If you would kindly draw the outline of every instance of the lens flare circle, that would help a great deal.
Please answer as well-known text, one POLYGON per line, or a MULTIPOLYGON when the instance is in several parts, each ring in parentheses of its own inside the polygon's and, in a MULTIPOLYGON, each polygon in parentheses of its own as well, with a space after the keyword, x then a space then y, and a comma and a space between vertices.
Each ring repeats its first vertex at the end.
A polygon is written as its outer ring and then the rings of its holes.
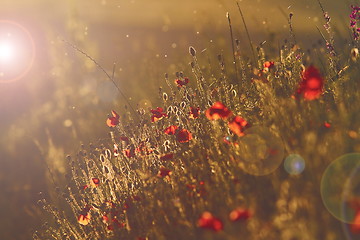
POLYGON ((345 188, 343 193, 342 210, 342 215, 346 217, 348 213, 349 215, 348 207, 352 208, 353 211, 350 211, 350 216, 348 217, 352 219, 351 224, 342 223, 343 228, 345 232, 345 235, 348 240, 357 239, 360 232, 360 221, 359 223, 360 215, 360 196, 359 192, 360 184, 360 164, 358 164, 356 168, 352 171, 347 182, 348 185, 345 188), (353 216, 354 211, 355 211, 355 215, 353 216))
POLYGON ((15 22, 7 20, 0 20, 0 83, 8 83, 16 81, 24 77, 30 70, 34 62, 35 56, 35 44, 33 39, 29 31, 25 28, 19 24, 15 22))
POLYGON ((244 131, 246 135, 240 138, 238 146, 239 152, 240 166, 243 170, 249 174, 257 176, 261 176, 269 174, 275 171, 281 164, 283 159, 284 153, 284 146, 282 140, 274 130, 260 126, 254 126, 244 131))
POLYGON ((291 155, 287 156, 284 162, 284 169, 291 175, 298 175, 302 173, 304 171, 305 167, 305 161, 300 155, 296 154, 289 154, 291 155))
MULTIPOLYGON (((347 190, 354 189, 359 189, 359 179, 358 179, 360 175, 360 166, 358 165, 352 172, 349 177, 349 181, 348 182, 350 185, 344 193, 343 195, 345 199, 350 198, 350 207, 355 208, 356 208, 354 217, 352 217, 351 216, 352 220, 350 224, 342 222, 342 227, 344 231, 346 238, 346 240, 353 240, 358 239, 358 235, 360 234, 360 224, 359 220, 360 208, 360 199, 357 197, 351 198, 351 191, 347 190)), ((346 215, 347 213, 347 206, 346 201, 342 201, 342 215, 346 215)), ((353 214, 353 212, 350 213, 353 214)))
POLYGON ((321 180, 320 189, 322 200, 327 210, 337 219, 344 223, 353 223, 356 214, 360 209, 360 176, 359 172, 360 166, 360 153, 350 153, 342 156, 335 160, 328 166, 324 172, 321 180))

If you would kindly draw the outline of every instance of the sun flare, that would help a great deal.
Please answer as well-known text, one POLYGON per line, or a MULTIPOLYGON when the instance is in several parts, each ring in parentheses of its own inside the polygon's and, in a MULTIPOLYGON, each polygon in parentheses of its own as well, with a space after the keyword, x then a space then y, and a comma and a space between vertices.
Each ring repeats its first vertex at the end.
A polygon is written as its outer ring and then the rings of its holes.
POLYGON ((1 41, 0 44, 0 62, 3 63, 7 63, 14 59, 14 58, 16 54, 15 48, 14 44, 9 41, 1 41))
POLYGON ((0 20, 0 83, 7 83, 16 81, 23 78, 30 70, 33 64, 35 56, 35 45, 32 37, 30 33, 26 28, 19 24, 11 21, 5 20, 0 20))

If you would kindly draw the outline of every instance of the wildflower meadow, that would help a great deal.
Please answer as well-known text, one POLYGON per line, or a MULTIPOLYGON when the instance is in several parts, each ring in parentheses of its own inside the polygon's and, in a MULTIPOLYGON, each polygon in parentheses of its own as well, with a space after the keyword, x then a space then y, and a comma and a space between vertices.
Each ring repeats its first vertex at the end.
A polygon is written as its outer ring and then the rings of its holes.
MULTIPOLYGON (((263 33, 263 41, 255 43, 250 26, 251 15, 243 10, 244 0, 229 3, 233 11, 222 14, 227 24, 225 31, 227 52, 217 48, 207 51, 205 41, 190 44, 187 51, 176 50, 182 57, 173 72, 146 75, 144 81, 152 77, 161 80, 153 81, 152 87, 138 86, 155 100, 135 102, 116 80, 116 64, 112 72, 84 49, 71 41, 61 40, 64 47, 88 64, 109 83, 120 104, 110 106, 105 104, 100 107, 107 112, 97 124, 104 129, 97 138, 89 140, 85 137, 78 145, 74 144, 62 159, 64 171, 60 175, 49 162, 44 169, 47 177, 49 192, 45 189, 38 194, 36 203, 42 223, 32 234, 32 239, 118 239, 141 240, 197 239, 250 240, 255 239, 280 240, 351 240, 360 239, 360 56, 360 3, 356 1, 344 1, 348 14, 340 17, 344 22, 336 22, 332 17, 337 13, 328 11, 326 1, 315 0, 318 22, 310 43, 300 39, 293 21, 297 12, 283 11, 286 30, 284 37, 263 33), (240 21, 233 21, 235 13, 240 21)), ((138 64, 138 71, 151 71, 146 64, 138 64)))

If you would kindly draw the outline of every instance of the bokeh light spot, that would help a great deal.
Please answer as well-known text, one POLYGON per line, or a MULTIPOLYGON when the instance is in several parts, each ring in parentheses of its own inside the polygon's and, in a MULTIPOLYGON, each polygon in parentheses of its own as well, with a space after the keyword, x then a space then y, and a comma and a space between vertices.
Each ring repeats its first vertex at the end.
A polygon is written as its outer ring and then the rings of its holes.
POLYGON ((347 154, 340 157, 334 161, 327 167, 322 176, 320 188, 322 200, 327 210, 337 219, 345 223, 352 223, 354 219, 358 206, 360 206, 360 176, 359 172, 360 164, 360 153, 350 153, 352 154, 347 154))
POLYGON ((152 102, 148 99, 143 99, 138 102, 138 107, 140 108, 147 109, 152 108, 152 102))
POLYGON ((71 127, 73 124, 71 120, 70 119, 66 119, 65 121, 64 119, 63 125, 66 127, 71 127))
POLYGON ((285 159, 284 164, 285 171, 292 175, 297 175, 302 173, 305 168, 305 162, 303 158, 300 155, 296 154, 291 154, 285 159))

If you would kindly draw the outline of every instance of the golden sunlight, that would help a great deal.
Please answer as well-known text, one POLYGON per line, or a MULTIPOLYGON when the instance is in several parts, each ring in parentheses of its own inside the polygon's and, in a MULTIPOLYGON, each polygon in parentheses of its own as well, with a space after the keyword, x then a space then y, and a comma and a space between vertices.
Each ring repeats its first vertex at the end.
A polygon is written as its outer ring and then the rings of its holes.
POLYGON ((6 20, 0 20, 0 83, 13 82, 18 80, 22 78, 28 73, 32 66, 34 61, 35 55, 35 45, 33 39, 28 30, 19 24, 18 23, 6 20))
POLYGON ((15 53, 16 55, 15 48, 11 42, 7 41, 3 41, 1 42, 0 43, 0 60, 1 64, 6 64, 7 62, 11 62, 11 60, 13 60, 15 53))

